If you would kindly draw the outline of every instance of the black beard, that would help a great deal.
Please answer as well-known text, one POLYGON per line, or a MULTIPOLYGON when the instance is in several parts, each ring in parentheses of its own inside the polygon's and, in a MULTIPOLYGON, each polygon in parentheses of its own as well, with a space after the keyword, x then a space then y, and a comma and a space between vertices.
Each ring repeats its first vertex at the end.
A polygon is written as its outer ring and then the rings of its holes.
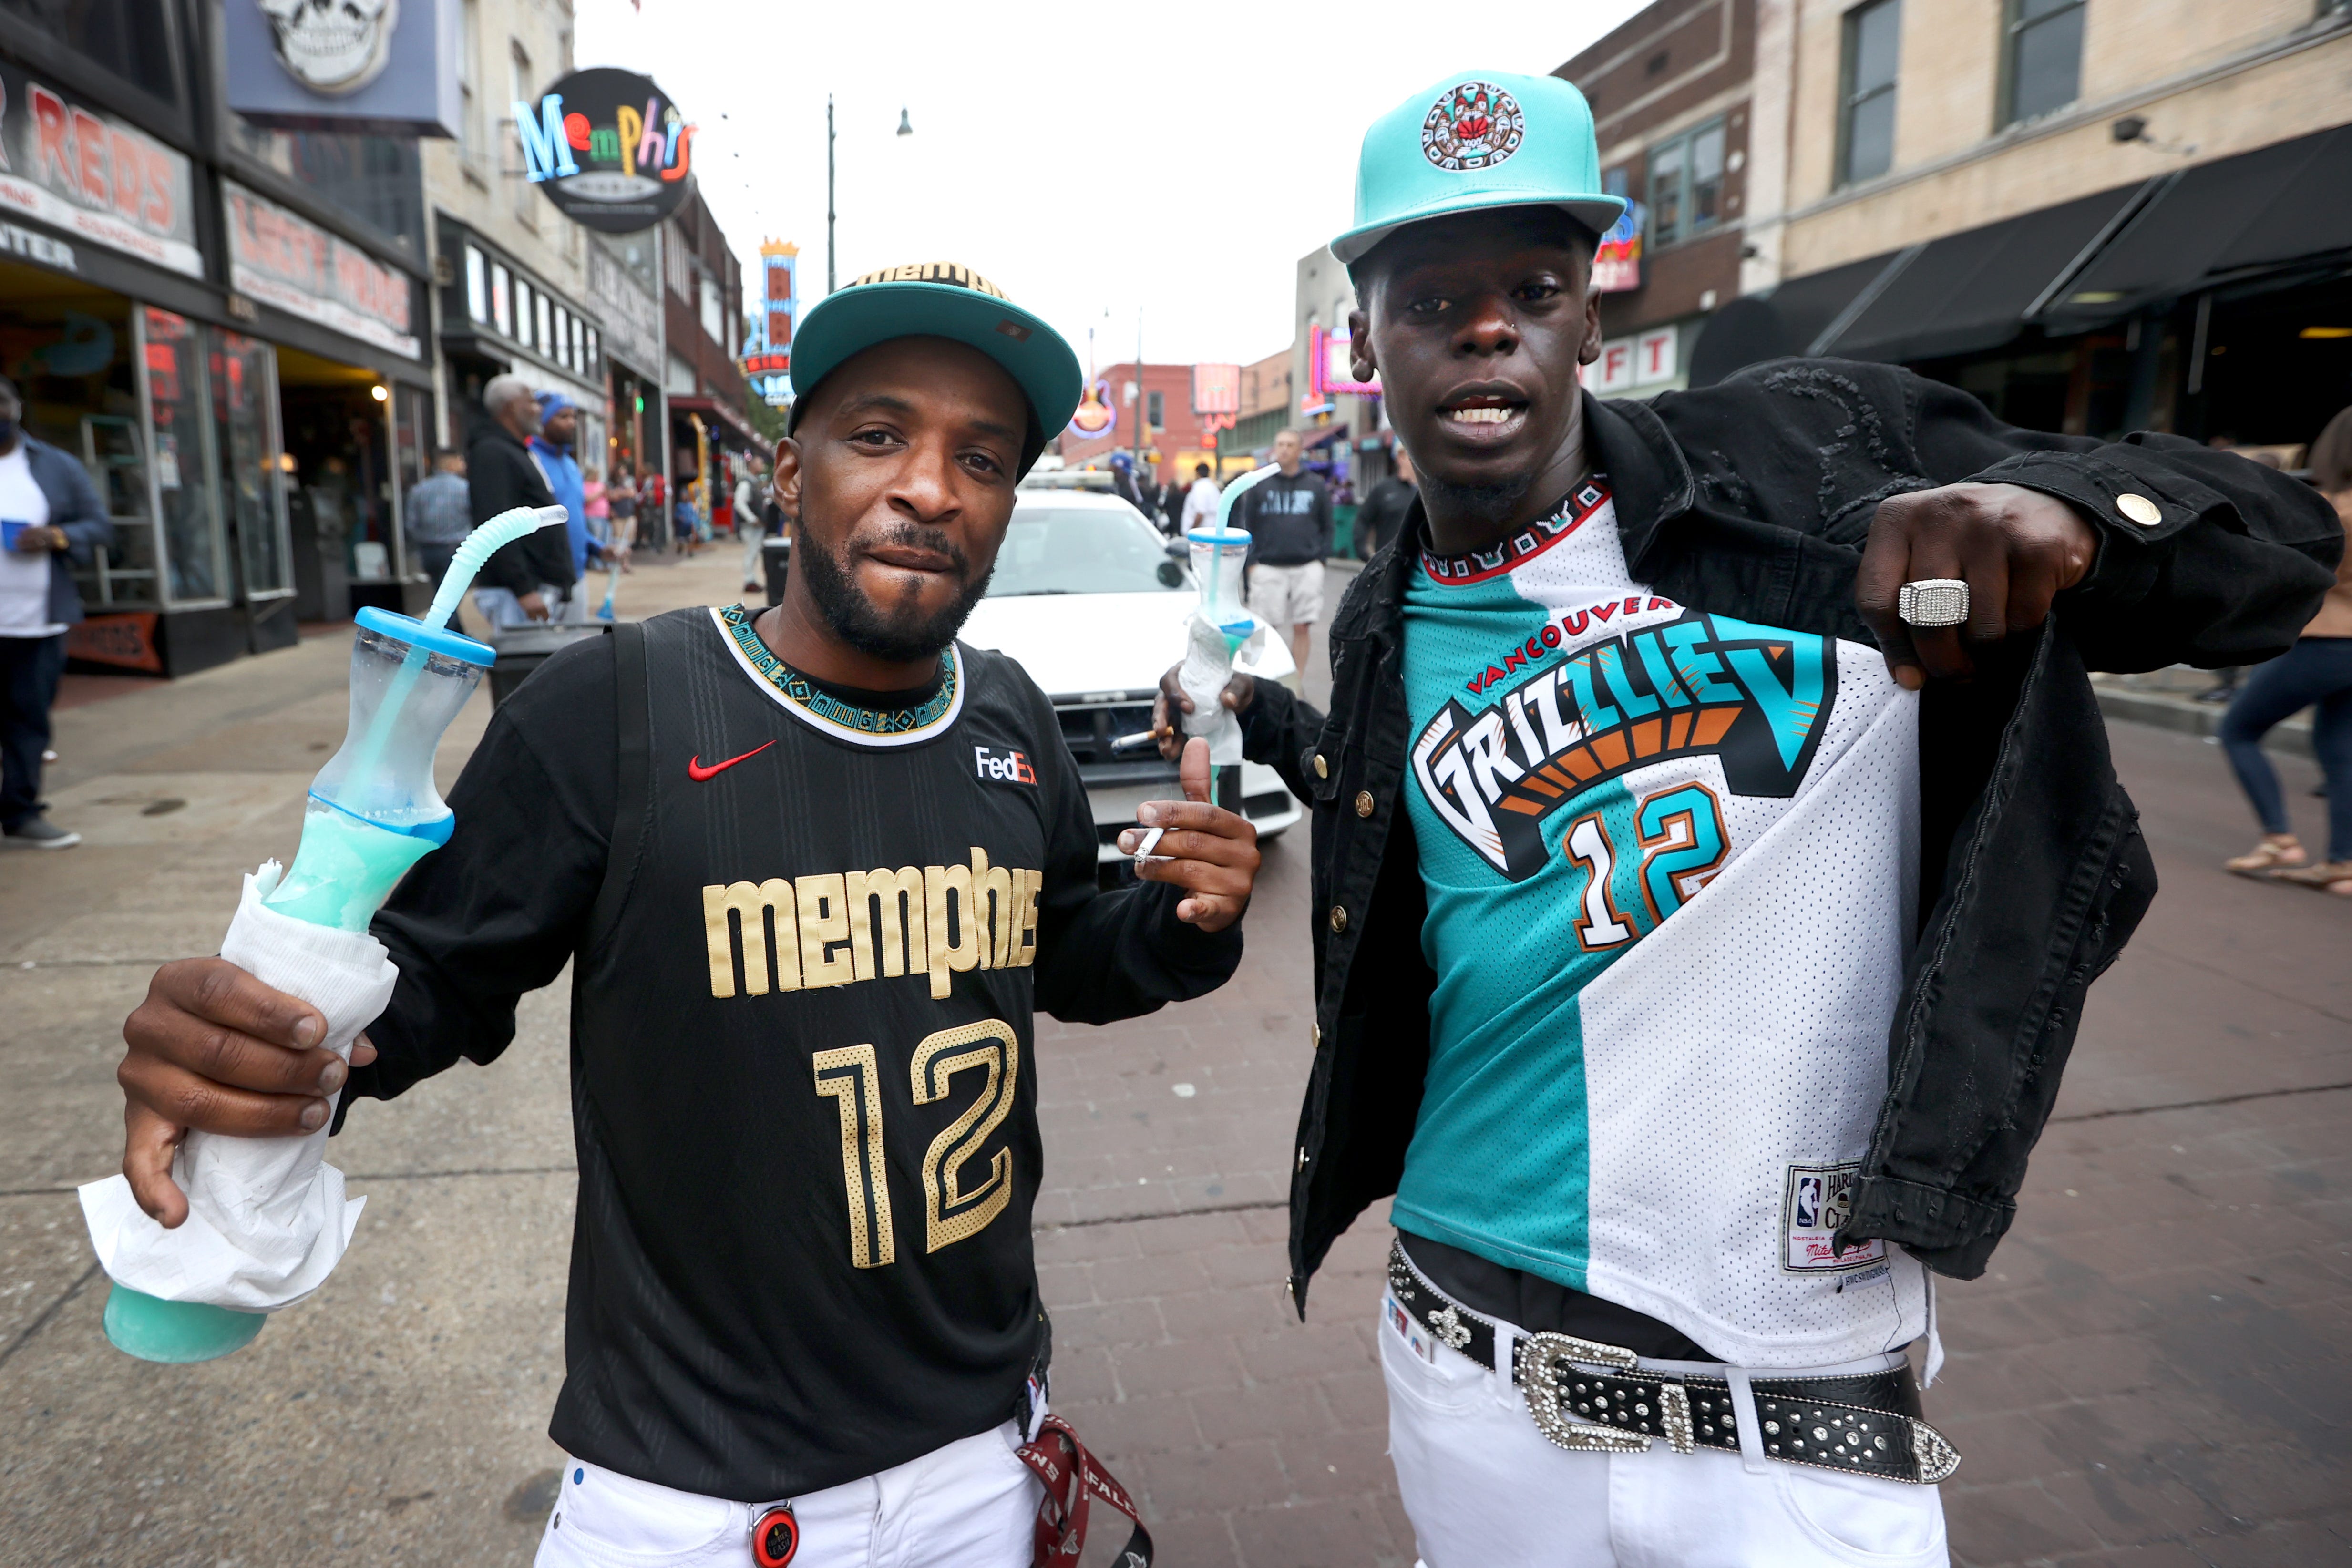
POLYGON ((1426 509, 1491 528, 1507 523, 1530 490, 1535 476, 1529 473, 1497 484, 1465 485, 1444 481, 1425 471, 1418 471, 1415 481, 1426 509))
MULTIPOLYGON (((803 533, 795 549, 793 568, 804 573, 811 597, 826 624, 850 647, 869 657, 891 663, 911 663, 938 655, 949 646, 990 583, 992 570, 967 582, 955 601, 929 617, 916 617, 880 607, 865 594, 842 562, 803 533)), ((893 531, 895 538, 947 555, 961 572, 968 573, 968 559, 943 531, 907 527, 893 531)))

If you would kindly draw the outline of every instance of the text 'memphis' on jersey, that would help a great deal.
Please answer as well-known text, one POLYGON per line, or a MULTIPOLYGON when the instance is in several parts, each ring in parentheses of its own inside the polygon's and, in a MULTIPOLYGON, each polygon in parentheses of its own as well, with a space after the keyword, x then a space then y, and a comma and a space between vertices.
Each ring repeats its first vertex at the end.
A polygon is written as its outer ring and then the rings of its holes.
POLYGON ((652 795, 636 877, 609 939, 582 961, 573 1063, 582 1187, 565 1383, 551 1431, 571 1453, 677 1489, 746 1500, 786 1497, 878 1471, 1003 1420, 1023 1388, 1041 1340, 1030 1222, 1042 1169, 1034 1053, 1034 983, 1045 904, 1095 885, 1092 819, 1046 700, 1002 656, 958 646, 935 693, 908 708, 872 711, 806 680, 765 652, 740 612, 683 612, 646 622, 652 795))
POLYGON ((1437 975, 1425 1094, 1392 1217, 1400 1227, 1663 1319, 1719 1356, 1753 1365, 1826 1364, 1906 1343, 1925 1325, 1925 1276, 1915 1261, 1875 1242, 1838 1254, 1831 1245, 1885 1081, 1885 1044, 1906 949, 1916 865, 1916 705, 1895 686, 1874 650, 1675 604, 1629 578, 1605 483, 1584 485, 1550 517, 1475 558, 1425 557, 1406 594, 1405 682, 1412 727, 1408 800, 1430 906, 1423 944, 1437 975))

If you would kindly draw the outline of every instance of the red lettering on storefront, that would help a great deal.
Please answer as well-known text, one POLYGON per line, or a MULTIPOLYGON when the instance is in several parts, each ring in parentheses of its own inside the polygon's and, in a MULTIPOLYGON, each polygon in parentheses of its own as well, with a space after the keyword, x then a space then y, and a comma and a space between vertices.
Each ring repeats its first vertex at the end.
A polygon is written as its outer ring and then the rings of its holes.
POLYGON ((52 171, 69 192, 80 193, 79 179, 70 148, 69 112, 64 101, 49 90, 35 83, 31 89, 31 104, 37 132, 35 175, 45 182, 52 181, 52 171))
POLYGON ((176 220, 172 163, 167 154, 160 147, 148 143, 142 146, 142 190, 141 218, 158 232, 169 233, 173 229, 176 220))
POLYGON ((113 209, 124 218, 137 223, 141 215, 145 160, 136 139, 125 130, 109 127, 108 148, 113 209))
POLYGON ((101 207, 110 204, 109 182, 106 162, 107 138, 104 124, 93 114, 77 106, 71 109, 77 163, 80 176, 79 189, 86 201, 101 207))

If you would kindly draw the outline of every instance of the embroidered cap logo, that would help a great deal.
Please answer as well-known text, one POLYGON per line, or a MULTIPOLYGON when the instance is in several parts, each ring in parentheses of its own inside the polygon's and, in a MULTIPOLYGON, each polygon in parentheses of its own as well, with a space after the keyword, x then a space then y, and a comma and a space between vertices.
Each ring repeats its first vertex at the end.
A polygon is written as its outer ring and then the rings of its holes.
POLYGON ((1490 168, 1510 158, 1524 142, 1524 113, 1512 95, 1492 83, 1474 79, 1457 85, 1440 96, 1425 115, 1421 144, 1426 160, 1440 170, 1464 172, 1490 168))

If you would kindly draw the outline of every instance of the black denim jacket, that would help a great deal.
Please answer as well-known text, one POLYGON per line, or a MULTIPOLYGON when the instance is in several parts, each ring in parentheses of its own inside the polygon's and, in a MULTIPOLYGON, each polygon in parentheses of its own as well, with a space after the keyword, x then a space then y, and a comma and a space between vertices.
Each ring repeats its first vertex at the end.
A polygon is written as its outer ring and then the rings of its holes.
MULTIPOLYGON (((1853 580, 1876 503, 1896 494, 1969 480, 2019 484, 2067 501, 2095 527, 2101 549, 2089 578, 2062 597, 2046 625, 1979 658, 1976 679, 1932 686, 1923 698, 1921 897, 1916 939, 1889 1041, 1888 1082, 1843 1239, 1898 1241, 1937 1272, 1976 1278, 2012 1218, 2029 1153, 2049 1115, 2089 983, 2115 959, 2157 891, 2134 807, 2116 778, 2087 670, 2252 664, 2288 648, 2330 584, 2345 538, 2330 506, 2299 483, 2242 458, 2158 434, 2110 444, 2003 426, 1968 395, 1892 367, 1809 360, 1759 365, 1717 387, 1637 402, 1585 401, 1588 450, 1611 487, 1633 577, 1691 608, 1872 644, 1854 605, 1853 580), (2154 502, 2159 520, 2145 527, 2116 509, 2125 495, 2154 502)), ((1312 809, 1317 1005, 1314 1067, 1298 1129, 1291 1201, 1291 1289, 1303 1315, 1307 1283, 1335 1239, 1370 1202, 1395 1191, 1423 1089, 1433 975, 1422 952, 1425 899, 1403 800, 1409 726, 1402 677, 1403 592, 1427 527, 1417 502, 1401 529, 1351 584, 1330 630, 1334 706, 1328 717, 1268 683, 1244 718, 1246 755, 1276 767, 1312 809)))

